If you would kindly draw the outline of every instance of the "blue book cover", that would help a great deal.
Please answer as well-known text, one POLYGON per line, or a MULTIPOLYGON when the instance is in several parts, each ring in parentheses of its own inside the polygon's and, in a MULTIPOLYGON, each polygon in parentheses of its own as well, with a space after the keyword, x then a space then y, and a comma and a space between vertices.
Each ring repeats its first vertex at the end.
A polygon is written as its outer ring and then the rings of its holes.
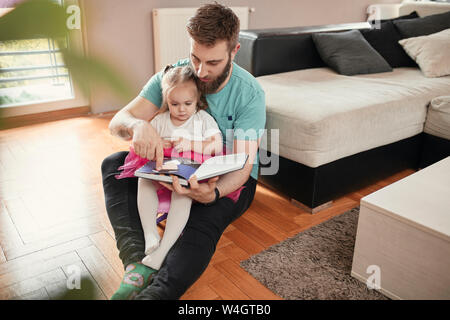
POLYGON ((161 170, 156 170, 156 161, 148 161, 144 166, 135 171, 135 176, 143 178, 171 183, 173 182, 171 175, 175 175, 179 177, 179 183, 183 186, 189 186, 189 179, 194 173, 196 176, 198 181, 200 181, 227 173, 233 171, 242 169, 247 161, 248 155, 244 153, 232 154, 217 156, 208 159, 201 164, 190 159, 182 158, 163 158, 163 165, 161 170))
POLYGON ((171 175, 175 175, 180 177, 186 180, 188 180, 195 171, 199 168, 200 164, 196 162, 189 159, 181 158, 164 158, 163 162, 163 166, 161 170, 156 170, 156 161, 149 161, 142 167, 136 173, 143 174, 150 174, 171 175))

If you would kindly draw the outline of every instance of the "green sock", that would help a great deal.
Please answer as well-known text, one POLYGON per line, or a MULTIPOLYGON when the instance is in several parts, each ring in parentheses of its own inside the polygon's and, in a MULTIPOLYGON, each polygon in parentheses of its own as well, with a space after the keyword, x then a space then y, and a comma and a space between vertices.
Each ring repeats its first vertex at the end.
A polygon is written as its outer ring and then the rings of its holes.
POLYGON ((131 300, 141 292, 150 282, 152 274, 157 271, 138 262, 130 264, 126 267, 124 276, 121 284, 118 290, 112 295, 111 300, 131 300))

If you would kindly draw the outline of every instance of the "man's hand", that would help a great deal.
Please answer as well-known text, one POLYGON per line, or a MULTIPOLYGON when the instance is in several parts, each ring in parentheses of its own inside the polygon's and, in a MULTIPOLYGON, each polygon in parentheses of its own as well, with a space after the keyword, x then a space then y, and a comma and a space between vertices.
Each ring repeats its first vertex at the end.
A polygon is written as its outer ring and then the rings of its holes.
POLYGON ((185 195, 201 203, 207 203, 212 202, 215 198, 215 191, 216 183, 219 179, 219 177, 214 177, 209 179, 207 183, 198 183, 197 179, 194 174, 189 180, 190 188, 186 188, 180 185, 178 177, 174 176, 171 176, 173 180, 172 184, 161 182, 159 183, 172 191, 182 195, 185 195))
POLYGON ((132 145, 136 154, 143 158, 146 158, 150 160, 155 160, 157 169, 161 168, 163 160, 163 144, 159 135, 149 122, 155 115, 159 108, 147 99, 140 96, 137 96, 123 108, 117 112, 111 120, 108 126, 112 135, 118 136, 126 140, 132 139, 132 145))
POLYGON ((143 158, 156 161, 156 169, 158 170, 161 168, 163 160, 163 142, 162 140, 154 128, 146 121, 142 120, 138 120, 132 125, 133 134, 132 145, 136 154, 143 158))

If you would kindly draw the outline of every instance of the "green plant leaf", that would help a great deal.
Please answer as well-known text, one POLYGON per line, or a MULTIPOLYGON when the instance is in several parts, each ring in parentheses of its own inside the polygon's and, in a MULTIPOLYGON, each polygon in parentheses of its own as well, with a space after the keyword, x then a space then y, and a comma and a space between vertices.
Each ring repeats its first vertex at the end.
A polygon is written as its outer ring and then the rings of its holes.
POLYGON ((67 16, 63 7, 49 0, 30 0, 21 3, 14 9, 0 18, 0 41, 39 38, 45 37, 50 38, 55 38, 67 35, 66 22, 67 16))
POLYGON ((133 91, 123 79, 124 79, 115 69, 96 58, 91 56, 86 56, 81 52, 76 52, 69 44, 69 48, 65 48, 60 39, 68 37, 69 32, 66 27, 66 21, 68 17, 66 13, 65 8, 50 0, 29 0, 19 4, 15 9, 0 17, 0 41, 40 38, 52 38, 59 44, 65 63, 75 82, 87 97, 91 85, 103 85, 111 89, 119 97, 125 101, 129 101, 133 95, 133 91))
POLYGON ((79 86, 82 91, 88 96, 91 85, 104 85, 111 89, 121 98, 125 101, 129 101, 133 95, 133 91, 118 73, 111 67, 105 63, 93 57, 85 57, 73 51, 65 50, 62 50, 62 52, 66 65, 70 71, 73 78, 79 86))

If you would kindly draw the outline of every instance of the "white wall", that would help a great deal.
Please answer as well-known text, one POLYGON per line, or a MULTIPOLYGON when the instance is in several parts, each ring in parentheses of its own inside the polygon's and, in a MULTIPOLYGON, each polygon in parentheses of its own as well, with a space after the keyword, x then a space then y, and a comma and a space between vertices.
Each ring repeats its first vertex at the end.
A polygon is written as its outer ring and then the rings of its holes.
MULTIPOLYGON (((152 23, 151 12, 153 8, 182 7, 195 7, 213 1, 189 0, 173 0, 169 1, 157 0, 80 0, 85 20, 86 40, 89 54, 102 58, 122 72, 124 77, 134 89, 137 96, 142 87, 153 74, 153 52, 152 23)), ((228 6, 249 6, 257 10, 249 16, 249 29, 315 25, 365 21, 367 6, 373 3, 399 3, 400 0, 275 0, 224 0, 219 2, 228 6)), ((97 113, 115 110, 123 107, 125 102, 120 100, 110 92, 94 87, 91 98, 91 104, 92 112, 97 113)))

